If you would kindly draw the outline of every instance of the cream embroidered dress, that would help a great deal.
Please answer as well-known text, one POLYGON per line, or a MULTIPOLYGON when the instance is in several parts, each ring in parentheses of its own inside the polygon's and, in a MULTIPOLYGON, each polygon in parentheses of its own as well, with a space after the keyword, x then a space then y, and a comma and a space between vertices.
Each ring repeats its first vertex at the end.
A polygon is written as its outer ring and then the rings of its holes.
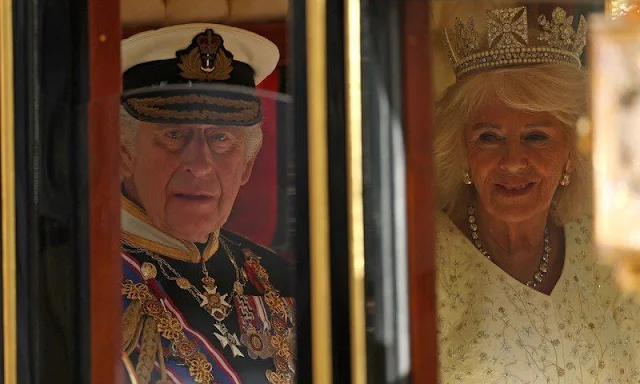
POLYGON ((507 274, 480 253, 443 213, 437 216, 438 330, 440 374, 440 383, 640 383, 639 365, 640 343, 640 310, 633 300, 622 295, 612 281, 610 269, 598 264, 591 243, 591 222, 586 217, 565 226, 565 261, 561 277, 549 296, 527 287, 507 274))

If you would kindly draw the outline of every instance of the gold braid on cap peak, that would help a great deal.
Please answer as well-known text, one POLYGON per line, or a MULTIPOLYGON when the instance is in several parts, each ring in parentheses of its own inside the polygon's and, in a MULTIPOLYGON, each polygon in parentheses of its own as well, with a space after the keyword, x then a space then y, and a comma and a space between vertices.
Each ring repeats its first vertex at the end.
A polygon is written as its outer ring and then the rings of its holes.
POLYGON ((554 8, 550 21, 543 15, 538 16, 538 30, 530 30, 528 26, 526 6, 512 8, 505 8, 486 11, 487 30, 485 41, 475 29, 474 21, 471 17, 465 25, 458 17, 452 30, 447 28, 443 30, 445 44, 455 74, 458 79, 466 74, 480 70, 510 66, 562 62, 581 68, 580 56, 586 44, 587 24, 584 17, 580 16, 577 31, 573 27, 573 16, 567 16, 566 11, 560 7, 554 8))

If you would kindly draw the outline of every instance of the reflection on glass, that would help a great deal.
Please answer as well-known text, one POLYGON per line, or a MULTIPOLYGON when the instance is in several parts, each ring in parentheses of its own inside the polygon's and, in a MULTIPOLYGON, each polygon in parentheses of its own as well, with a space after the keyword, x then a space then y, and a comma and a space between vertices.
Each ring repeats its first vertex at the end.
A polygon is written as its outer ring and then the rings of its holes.
MULTIPOLYGON (((443 383, 503 382, 508 383, 635 382, 639 380, 638 333, 640 325, 640 309, 637 304, 621 296, 612 278, 610 268, 599 264, 592 242, 591 160, 578 149, 578 121, 586 112, 588 78, 582 59, 587 37, 586 11, 593 8, 583 4, 556 4, 519 5, 514 2, 443 2, 434 4, 435 23, 444 37, 443 51, 453 71, 448 84, 439 84, 435 124, 435 157, 439 209, 437 217, 438 321, 440 374, 443 383)), ((444 71, 445 65, 435 66, 435 71, 444 71)))
POLYGON ((191 24, 170 27, 136 35, 124 41, 122 46, 124 91, 121 108, 122 248, 124 313, 122 322, 124 361, 135 368, 136 380, 141 383, 173 382, 226 383, 293 383, 295 371, 295 304, 293 299, 292 268, 288 260, 267 248, 275 236, 270 224, 277 221, 269 209, 276 201, 262 199, 273 185, 253 184, 252 191, 246 190, 252 179, 263 178, 260 151, 266 137, 264 133, 287 121, 277 113, 285 99, 256 91, 254 87, 272 73, 278 61, 278 50, 270 41, 247 31, 220 25, 191 24), (239 193, 252 193, 254 201, 245 200, 243 204, 256 204, 251 212, 238 206, 239 193), (270 243, 260 245, 255 239, 270 243))

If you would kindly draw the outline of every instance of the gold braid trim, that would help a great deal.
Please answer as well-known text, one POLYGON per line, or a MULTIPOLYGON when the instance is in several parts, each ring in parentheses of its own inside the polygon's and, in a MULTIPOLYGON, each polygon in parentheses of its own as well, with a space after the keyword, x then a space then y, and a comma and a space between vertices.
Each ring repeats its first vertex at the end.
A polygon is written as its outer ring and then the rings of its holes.
POLYGON ((156 321, 152 318, 147 318, 143 329, 142 338, 140 344, 140 350, 136 370, 140 383, 146 384, 150 382, 152 372, 154 368, 154 363, 158 346, 157 342, 158 332, 156 321))
POLYGON ((126 347, 125 345, 124 351, 128 354, 126 355, 131 355, 135 350, 137 346, 137 342, 141 337, 143 329, 144 323, 143 318, 137 323, 134 335, 131 340, 131 344, 130 342, 126 347))
POLYGON ((135 337, 138 332, 139 324, 142 318, 142 310, 141 305, 139 301, 133 301, 127 308, 124 313, 122 319, 122 329, 123 333, 122 346, 123 350, 129 349, 127 347, 134 343, 135 345, 135 337))
POLYGON ((157 336, 158 350, 158 358, 160 366, 161 375, 161 379, 156 382, 156 384, 173 384, 173 381, 169 380, 167 376, 167 372, 165 364, 163 350, 161 337, 160 336, 158 332, 157 336))
POLYGON ((242 109, 250 109, 255 107, 258 105, 255 101, 226 98, 215 96, 192 94, 185 95, 161 97, 135 98, 128 99, 137 103, 135 104, 146 106, 159 106, 179 104, 205 104, 221 106, 242 109))
POLYGON ((125 367, 126 372, 131 384, 138 384, 138 378, 135 372, 135 370, 131 361, 128 355, 124 352, 122 352, 121 355, 121 359, 125 367))
POLYGON ((255 120, 259 115, 260 107, 258 103, 254 101, 240 100, 202 95, 183 95, 179 96, 144 98, 130 98, 125 102, 141 115, 158 118, 186 120, 184 119, 197 120, 205 120, 240 121, 255 120), (222 112, 207 110, 199 110, 183 111, 158 108, 167 105, 174 105, 177 104, 204 104, 220 106, 238 109, 240 111, 234 112, 222 112))
POLYGON ((218 384, 212 374, 212 366, 206 358, 193 342, 188 339, 180 322, 165 308, 157 297, 150 292, 148 286, 142 283, 135 283, 128 280, 122 283, 122 294, 131 300, 135 300, 140 301, 143 310, 145 314, 154 320, 154 324, 157 334, 170 341, 175 348, 175 354, 184 361, 189 368, 189 372, 195 382, 205 384, 218 384))
POLYGON ((220 120, 226 122, 241 122, 254 120, 257 116, 257 114, 244 112, 222 113, 208 110, 196 111, 185 111, 165 110, 154 107, 147 107, 137 106, 139 107, 134 107, 140 115, 158 118, 184 120, 200 120, 204 121, 215 120, 220 120))

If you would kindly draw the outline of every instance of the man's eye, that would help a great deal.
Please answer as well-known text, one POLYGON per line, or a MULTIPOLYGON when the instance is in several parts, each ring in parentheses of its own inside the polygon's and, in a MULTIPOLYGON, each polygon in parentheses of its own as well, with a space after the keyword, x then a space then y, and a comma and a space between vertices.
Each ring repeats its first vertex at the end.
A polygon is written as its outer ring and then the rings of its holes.
POLYGON ((178 139, 183 137, 184 136, 182 132, 177 130, 173 130, 175 131, 168 131, 164 134, 169 138, 174 139, 178 139))
POLYGON ((211 135, 211 137, 216 141, 220 142, 229 140, 229 136, 227 134, 223 133, 216 133, 211 135))

